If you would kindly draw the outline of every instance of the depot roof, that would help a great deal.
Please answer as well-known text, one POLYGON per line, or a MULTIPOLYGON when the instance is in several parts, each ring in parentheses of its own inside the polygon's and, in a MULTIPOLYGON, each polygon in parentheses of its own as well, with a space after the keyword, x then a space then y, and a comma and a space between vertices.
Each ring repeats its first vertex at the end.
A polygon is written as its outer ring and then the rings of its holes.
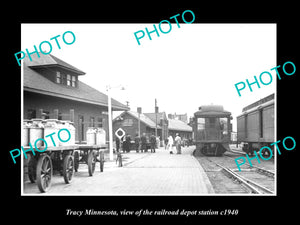
POLYGON ((32 61, 30 61, 28 57, 25 57, 26 65, 31 68, 50 67, 58 67, 66 69, 70 71, 71 71, 77 75, 85 75, 86 73, 72 65, 71 65, 60 59, 51 54, 45 55, 41 53, 39 53, 39 58, 37 54, 35 54, 31 55, 32 61))
MULTIPOLYGON (((47 75, 43 75, 37 71, 41 68, 46 69, 51 72, 55 72, 55 71, 63 68, 64 70, 69 71, 76 75, 85 74, 85 73, 73 66, 51 55, 41 55, 41 60, 37 57, 33 58, 32 63, 26 56, 23 62, 23 69, 24 73, 23 77, 23 87, 24 91, 26 91, 67 99, 81 102, 103 106, 107 107, 108 103, 107 95, 101 92, 78 80, 76 87, 72 87, 53 82, 53 81, 47 78, 47 75)), ((112 98, 112 110, 130 110, 127 106, 119 102, 112 98)))

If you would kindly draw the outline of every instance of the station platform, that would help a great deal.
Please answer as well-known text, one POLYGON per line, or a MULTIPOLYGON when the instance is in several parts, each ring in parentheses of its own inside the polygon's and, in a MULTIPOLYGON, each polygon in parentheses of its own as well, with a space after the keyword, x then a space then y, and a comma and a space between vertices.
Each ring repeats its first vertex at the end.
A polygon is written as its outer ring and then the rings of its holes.
MULTIPOLYGON (((59 178, 53 177, 53 184, 50 191, 44 194, 49 195, 142 195, 208 195, 215 194, 208 177, 199 163, 192 154, 195 147, 182 147, 182 154, 176 154, 175 147, 173 150, 174 154, 170 154, 169 151, 162 148, 156 149, 155 153, 148 152, 144 153, 136 153, 134 150, 129 153, 122 153, 123 163, 123 167, 118 167, 115 160, 110 161, 107 153, 105 157, 104 172, 100 173, 99 162, 96 168, 94 175, 90 178, 87 174, 86 165, 81 163, 78 171, 73 178, 72 183, 68 185, 64 184, 59 178), (56 178, 59 183, 56 183, 56 178)), ((33 189, 31 184, 25 185, 24 193, 39 193, 33 189)))

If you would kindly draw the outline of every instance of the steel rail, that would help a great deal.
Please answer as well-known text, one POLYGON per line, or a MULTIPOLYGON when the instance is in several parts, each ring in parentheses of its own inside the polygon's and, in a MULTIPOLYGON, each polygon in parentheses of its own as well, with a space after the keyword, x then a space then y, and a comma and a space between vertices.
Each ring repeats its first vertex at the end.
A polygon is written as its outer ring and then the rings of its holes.
MULTIPOLYGON (((265 169, 257 166, 251 165, 249 163, 245 162, 245 165, 249 166, 251 168, 255 168, 256 170, 256 172, 263 174, 269 177, 273 178, 275 177, 275 173, 271 171, 265 169)), ((234 153, 243 154, 245 155, 246 153, 239 152, 231 150, 230 151, 234 153)), ((227 155, 224 154, 224 156, 232 158, 231 156, 227 155)))
POLYGON ((209 159, 207 160, 214 163, 218 166, 224 171, 232 177, 234 177, 237 181, 241 183, 253 193, 258 194, 263 194, 265 193, 270 194, 274 194, 274 192, 263 186, 258 184, 257 183, 246 178, 238 174, 229 168, 227 167, 225 167, 209 159))
POLYGON ((237 176, 237 174, 230 169, 226 167, 220 166, 222 165, 216 164, 220 167, 228 174, 229 174, 232 179, 232 177, 234 178, 240 183, 241 183, 247 188, 251 191, 251 193, 259 194, 263 194, 263 193, 253 186, 247 182, 239 176, 237 176))
POLYGON ((228 168, 216 163, 216 164, 233 177, 242 183, 247 187, 254 193, 261 194, 267 193, 268 194, 274 194, 274 192, 263 186, 240 175, 228 168))

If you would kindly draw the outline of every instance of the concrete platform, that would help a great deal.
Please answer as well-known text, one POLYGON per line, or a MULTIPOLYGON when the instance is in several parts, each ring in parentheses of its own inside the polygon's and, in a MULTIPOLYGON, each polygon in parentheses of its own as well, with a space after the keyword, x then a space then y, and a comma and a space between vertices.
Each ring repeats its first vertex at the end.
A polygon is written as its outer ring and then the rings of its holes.
MULTIPOLYGON (((212 186, 206 174, 200 164, 192 155, 194 147, 182 148, 182 154, 169 154, 169 151, 162 149, 156 149, 156 153, 137 153, 133 152, 122 154, 123 158, 123 167, 117 167, 116 162, 106 160, 103 173, 100 173, 99 164, 97 165, 95 173, 92 177, 88 176, 87 166, 81 164, 78 171, 74 176, 71 184, 65 184, 62 177, 57 175, 53 177, 51 190, 43 195, 205 195, 214 194, 212 186)), ((40 194, 35 184, 27 183, 24 184, 24 194, 40 194)))

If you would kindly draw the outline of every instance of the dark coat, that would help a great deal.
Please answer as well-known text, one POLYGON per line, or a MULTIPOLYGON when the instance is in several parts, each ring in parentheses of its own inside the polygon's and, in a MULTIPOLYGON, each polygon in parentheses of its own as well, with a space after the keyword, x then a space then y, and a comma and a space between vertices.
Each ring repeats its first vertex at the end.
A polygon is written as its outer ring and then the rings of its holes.
POLYGON ((152 144, 156 144, 156 137, 153 135, 151 135, 150 140, 151 145, 152 144))
POLYGON ((141 140, 139 136, 136 136, 134 140, 135 142, 135 144, 139 144, 141 140))
POLYGON ((147 139, 146 136, 142 136, 141 138, 141 142, 142 144, 146 144, 147 143, 147 139))

